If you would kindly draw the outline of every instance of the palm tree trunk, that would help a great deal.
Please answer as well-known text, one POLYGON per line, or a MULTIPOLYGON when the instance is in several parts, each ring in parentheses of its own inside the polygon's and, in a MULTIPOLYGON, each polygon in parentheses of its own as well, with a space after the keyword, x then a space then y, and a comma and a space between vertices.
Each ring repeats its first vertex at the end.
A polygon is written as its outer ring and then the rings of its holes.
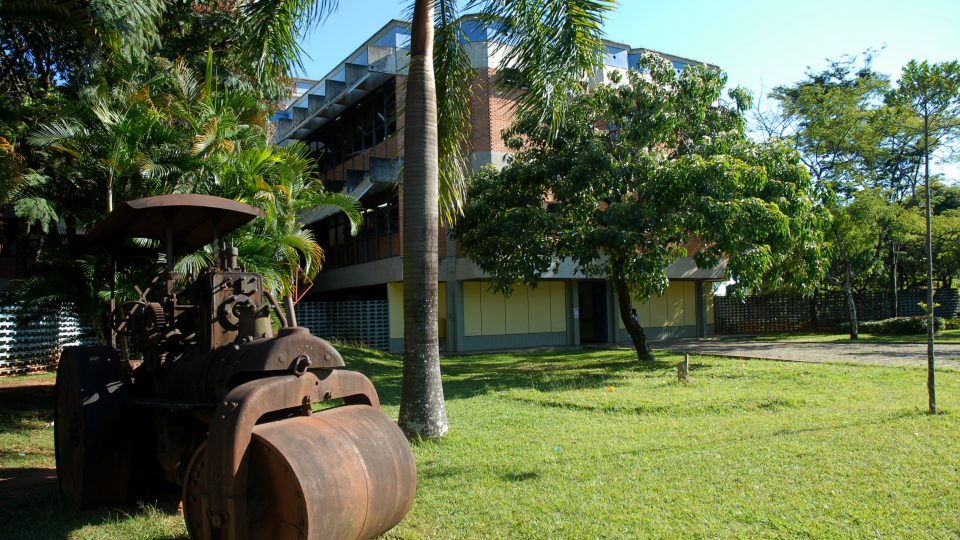
POLYGON ((408 437, 435 438, 443 436, 448 430, 440 372, 438 326, 438 195, 439 169, 436 90, 433 66, 433 34, 434 0, 416 0, 412 25, 409 74, 407 80, 404 136, 403 253, 404 291, 404 343, 402 392, 398 425, 408 437))

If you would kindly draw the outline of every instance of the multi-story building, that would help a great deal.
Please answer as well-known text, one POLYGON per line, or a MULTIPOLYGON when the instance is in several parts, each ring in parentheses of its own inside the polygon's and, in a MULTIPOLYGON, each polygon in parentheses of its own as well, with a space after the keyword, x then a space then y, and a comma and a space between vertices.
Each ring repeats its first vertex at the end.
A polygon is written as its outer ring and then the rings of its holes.
MULTIPOLYGON (((364 207, 364 223, 359 235, 352 237, 345 215, 321 207, 304 217, 326 252, 325 266, 306 300, 323 302, 326 307, 370 302, 386 312, 380 317, 362 315, 352 325, 377 325, 391 351, 401 351, 403 334, 402 211, 402 185, 398 175, 403 145, 403 104, 410 29, 402 21, 390 21, 325 76, 314 82, 299 80, 296 95, 275 118, 277 126, 276 142, 283 145, 302 140, 314 152, 327 189, 354 195, 364 207)), ((605 280, 582 276, 571 261, 561 261, 547 272, 537 289, 518 289, 508 298, 491 291, 485 274, 469 260, 459 255, 454 242, 441 233, 439 241, 440 265, 440 338, 445 351, 458 352, 510 348, 622 342, 630 340, 619 319, 615 296, 605 280)), ((670 285, 663 296, 633 305, 649 339, 708 336, 713 331, 712 284, 723 279, 722 267, 703 271, 689 258, 677 259, 669 269, 670 285)), ((467 17, 463 22, 470 60, 478 75, 472 98, 473 125, 471 162, 475 169, 487 164, 502 165, 508 152, 499 134, 512 122, 512 103, 491 84, 504 55, 492 32, 477 19, 467 17)), ((647 50, 607 41, 603 68, 591 78, 591 85, 607 82, 610 71, 630 69, 647 50)), ((694 61, 658 52, 673 62, 677 70, 694 61)), ((341 325, 337 337, 360 336, 341 325)), ((327 310, 328 317, 339 317, 337 309, 327 310)))

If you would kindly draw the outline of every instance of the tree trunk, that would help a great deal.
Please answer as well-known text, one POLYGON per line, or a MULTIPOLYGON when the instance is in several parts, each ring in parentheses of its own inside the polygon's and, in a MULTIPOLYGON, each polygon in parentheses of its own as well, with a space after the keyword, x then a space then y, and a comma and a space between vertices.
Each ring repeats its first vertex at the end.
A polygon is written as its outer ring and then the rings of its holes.
POLYGON ((937 414, 937 409, 935 387, 935 355, 934 348, 935 316, 933 280, 933 263, 931 217, 931 200, 929 174, 929 115, 924 114, 924 167, 926 235, 927 275, 927 354, 928 364, 927 368, 928 408, 929 414, 937 414))
POLYGON ((856 340, 859 338, 858 329, 858 323, 856 305, 853 293, 851 280, 848 272, 843 284, 843 288, 846 296, 849 315, 850 327, 850 340, 856 340))
POLYGON ((653 360, 653 355, 647 343, 644 330, 637 319, 633 317, 631 310, 631 297, 625 280, 618 278, 611 278, 616 292, 621 319, 630 337, 635 348, 638 360, 642 362, 653 360))
POLYGON ((403 236, 404 325, 403 381, 398 425, 408 437, 439 438, 448 431, 440 369, 438 327, 438 142, 436 93, 433 66, 434 4, 433 0, 416 0, 412 25, 409 74, 407 79, 404 135, 403 236))
POLYGON ((897 246, 895 242, 891 242, 890 253, 891 292, 891 308, 890 312, 892 317, 899 317, 899 303, 897 283, 898 279, 897 274, 898 257, 897 256, 897 246))
POLYGON ((811 330, 815 331, 819 330, 818 297, 819 299, 819 289, 814 289, 813 294, 810 299, 810 318, 811 326, 810 324, 811 330))

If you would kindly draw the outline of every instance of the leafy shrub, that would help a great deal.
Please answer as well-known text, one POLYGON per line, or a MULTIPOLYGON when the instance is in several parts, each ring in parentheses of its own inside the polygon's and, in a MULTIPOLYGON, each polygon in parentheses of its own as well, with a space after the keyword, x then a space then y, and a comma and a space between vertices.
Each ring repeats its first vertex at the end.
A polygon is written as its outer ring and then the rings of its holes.
MULTIPOLYGON (((898 317, 874 321, 867 321, 859 323, 858 328, 860 332, 878 335, 891 335, 924 334, 927 330, 927 317, 898 317)), ((946 322, 944 318, 940 317, 935 317, 935 332, 940 332, 945 328, 946 322)), ((845 323, 841 327, 848 332, 850 327, 849 323, 845 323)))
POLYGON ((960 329, 960 318, 954 318, 945 320, 944 329, 947 330, 956 330, 960 329))

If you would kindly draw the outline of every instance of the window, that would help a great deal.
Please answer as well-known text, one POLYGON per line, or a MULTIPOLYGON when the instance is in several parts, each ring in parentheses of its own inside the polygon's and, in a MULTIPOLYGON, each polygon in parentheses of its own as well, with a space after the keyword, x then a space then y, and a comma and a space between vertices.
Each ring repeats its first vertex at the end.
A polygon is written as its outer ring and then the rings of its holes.
MULTIPOLYGON (((396 99, 393 78, 391 80, 312 134, 305 140, 317 159, 320 171, 327 171, 343 163, 359 153, 373 148, 396 131, 396 99)), ((331 178, 331 180, 344 180, 341 178, 331 178)))

